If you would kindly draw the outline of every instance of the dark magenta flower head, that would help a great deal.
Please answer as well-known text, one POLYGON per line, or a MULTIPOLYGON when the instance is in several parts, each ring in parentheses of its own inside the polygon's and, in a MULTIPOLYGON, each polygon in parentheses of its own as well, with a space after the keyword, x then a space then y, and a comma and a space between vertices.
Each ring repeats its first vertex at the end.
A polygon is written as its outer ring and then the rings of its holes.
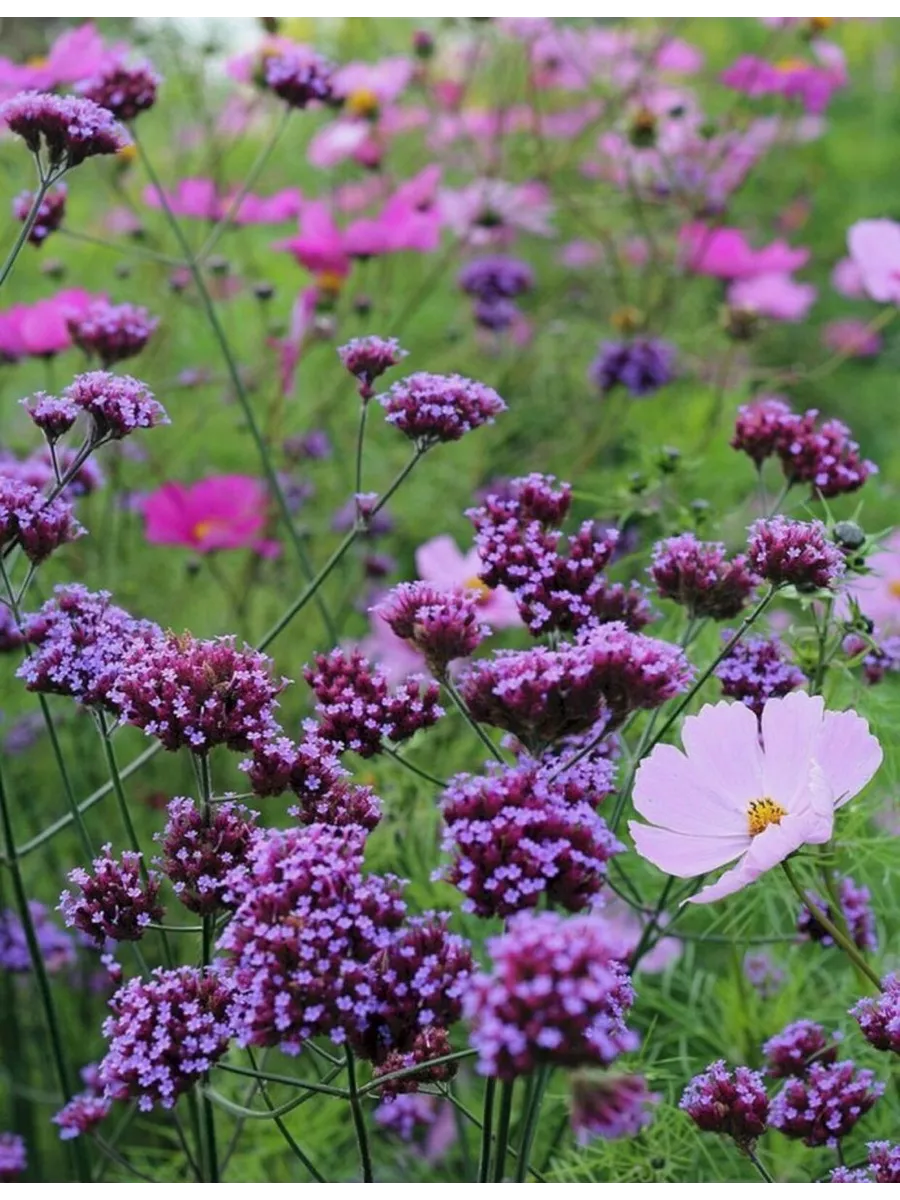
POLYGON ((144 383, 130 376, 113 374, 106 371, 93 371, 76 377, 63 393, 63 399, 89 415, 93 428, 94 441, 119 440, 141 428, 150 428, 170 422, 167 413, 144 383))
POLYGON ((309 47, 299 45, 266 55, 262 65, 262 75, 266 87, 293 108, 304 109, 312 102, 328 103, 333 97, 332 86, 333 68, 329 62, 317 54, 309 47))
POLYGON ((206 916, 229 906, 225 899, 228 875, 246 862, 255 829, 258 814, 240 805, 228 802, 214 804, 208 820, 191 799, 175 797, 168 806, 166 827, 159 837, 163 854, 158 864, 164 875, 169 879, 178 898, 189 911, 206 916))
MULTIPOLYGON (((841 919, 854 944, 861 950, 874 953, 878 948, 878 940, 871 904, 871 894, 868 888, 858 885, 850 876, 843 876, 837 883, 837 892, 841 913, 841 919)), ((797 915, 797 929, 801 937, 832 947, 835 942, 805 904, 797 915)), ((812 896, 816 907, 833 921, 835 917, 830 904, 818 896, 812 896)))
POLYGON ((378 397, 387 415, 387 421, 416 443, 421 450, 439 443, 456 441, 476 428, 494 423, 495 417, 506 410, 506 405, 494 389, 485 384, 457 375, 438 375, 420 371, 394 384, 389 391, 378 397))
POLYGON ((842 1038, 839 1032, 828 1035, 824 1027, 810 1020, 803 1019, 789 1024, 782 1031, 765 1042, 762 1048, 768 1074, 773 1077, 803 1076, 814 1061, 827 1064, 836 1061, 838 1050, 837 1042, 842 1038))
POLYGON ((400 1095, 415 1094, 422 1085, 446 1082, 454 1078, 458 1069, 456 1061, 427 1065, 430 1061, 452 1054, 453 1047, 447 1030, 437 1025, 420 1030, 407 1050, 393 1049, 388 1052, 373 1072, 373 1079, 399 1071, 408 1071, 422 1064, 422 1069, 398 1079, 387 1078, 378 1092, 383 1100, 390 1100, 400 1095))
POLYGON ((789 1078, 771 1103, 770 1124, 788 1138, 802 1139, 807 1146, 836 1146, 874 1105, 884 1091, 884 1084, 877 1082, 871 1069, 857 1069, 852 1059, 826 1064, 814 1061, 802 1078, 789 1078))
POLYGON ((70 872, 68 878, 78 891, 62 891, 59 907, 67 926, 77 928, 102 948, 108 938, 117 941, 136 941, 142 938, 149 923, 161 921, 165 911, 159 903, 160 878, 154 871, 142 876, 140 853, 125 851, 118 860, 112 857, 111 844, 105 844, 100 855, 94 859, 92 873, 78 867, 70 872))
POLYGON ((436 677, 443 677, 450 662, 470 656, 491 630, 480 621, 476 593, 455 589, 442 589, 423 581, 397 584, 371 611, 386 622, 395 635, 403 639, 424 656, 429 668, 436 677))
POLYGON ((741 612, 759 581, 748 567, 746 556, 738 555, 729 561, 722 543, 700 542, 693 534, 688 532, 659 542, 654 546, 649 573, 661 597, 672 600, 684 606, 691 617, 707 617, 717 620, 732 619, 741 612))
POLYGON ((20 1135, 10 1132, 0 1132, 0 1182, 15 1182, 24 1174, 27 1168, 27 1158, 25 1141, 20 1135))
POLYGON ((552 772, 529 764, 482 776, 458 775, 451 781, 442 798, 442 815, 445 828, 442 848, 452 859, 443 876, 465 895, 463 908, 482 917, 504 917, 536 906, 544 895, 551 904, 575 912, 586 908, 599 892, 605 880, 608 860, 623 849, 588 799, 568 793, 564 779, 553 780, 552 772))
POLYGON ((38 392, 31 397, 21 401, 33 423, 42 432, 49 443, 54 443, 68 432, 75 423, 81 410, 74 402, 66 397, 56 397, 43 392, 38 392))
MULTIPOLYGON (((29 243, 39 248, 51 234, 59 229, 64 219, 67 199, 67 188, 65 182, 60 182, 48 190, 44 196, 38 209, 37 217, 28 237, 29 243)), ((31 209, 34 197, 33 192, 25 191, 13 200, 13 214, 16 220, 24 223, 27 219, 31 209)))
POLYGON ((460 270, 457 279, 460 290, 478 300, 489 304, 499 300, 511 300, 531 290, 534 285, 534 273, 528 264, 516 258, 498 255, 474 259, 460 270))
POLYGON ((80 94, 111 112, 118 120, 126 122, 134 120, 140 113, 148 110, 154 105, 161 79, 149 62, 145 61, 128 64, 119 59, 108 63, 78 87, 80 94))
POLYGON ((635 1049, 639 1040, 624 1024, 635 995, 629 975, 608 944, 607 924, 599 915, 562 916, 553 912, 523 912, 511 918, 504 933, 487 941, 491 970, 475 975, 465 997, 464 1012, 471 1024, 470 1042, 478 1053, 478 1072, 507 1081, 528 1074, 543 1064, 568 1068, 609 1065, 621 1053, 635 1049))
POLYGON ((104 368, 139 354, 144 348, 158 325, 157 318, 151 317, 146 309, 130 304, 112 305, 104 300, 93 302, 84 312, 68 320, 68 328, 73 341, 87 356, 99 358, 104 368))
POLYGON ((796 521, 780 516, 758 520, 749 528, 748 557, 751 567, 769 583, 776 586, 791 585, 801 592, 822 589, 833 589, 845 572, 845 560, 840 550, 828 538, 824 525, 819 521, 808 522, 796 521))
MULTIPOLYGON (((717 666, 714 673, 721 683, 723 696, 740 700, 760 717, 767 699, 783 696, 806 683, 806 678, 802 671, 787 660, 783 645, 776 637, 746 636, 734 645, 717 666)), ((733 634, 727 629, 722 635, 724 641, 728 642, 733 634)))
POLYGON ((628 341, 604 343, 590 369, 590 379, 602 393, 606 394, 621 384, 635 399, 654 393, 674 379, 676 371, 676 350, 672 344, 660 339, 650 338, 636 338, 628 341))
POLYGON ((722 1059, 709 1065, 706 1071, 694 1077, 686 1088, 679 1105, 702 1131, 720 1133, 730 1137, 742 1148, 751 1148, 759 1136, 766 1131, 769 1113, 769 1103, 761 1073, 744 1066, 737 1066, 732 1073, 722 1059))
POLYGON ((476 324, 482 328, 496 333, 510 328, 515 322, 520 313, 514 302, 500 298, 488 300, 477 300, 473 305, 473 314, 476 324))
POLYGON ((60 547, 84 535, 85 531, 75 517, 70 503, 61 495, 49 501, 36 487, 9 476, 0 476, 0 548, 19 544, 26 557, 34 564, 41 563, 60 547))
POLYGON ((371 385, 387 371, 407 357, 408 352, 402 348, 396 338, 384 338, 374 335, 355 338, 338 349, 338 354, 344 368, 359 381, 360 394, 364 400, 370 400, 375 393, 371 385))
POLYGON ((0 104, 0 119, 16 134, 22 137, 31 152, 37 156, 45 151, 50 171, 60 172, 77 166, 89 157, 117 153, 130 143, 124 129, 107 109, 86 98, 25 91, 0 104))
POLYGON ((868 1157, 875 1183, 900 1183, 900 1146, 885 1141, 868 1142, 868 1157))
POLYGON ((125 723, 135 725, 172 752, 185 746, 196 754, 204 754, 214 746, 225 745, 236 751, 249 751, 257 740, 274 736, 277 697, 289 681, 272 677, 272 662, 264 655, 247 647, 238 648, 232 636, 203 640, 186 633, 180 636, 170 632, 126 651, 109 693, 109 700, 125 723))
POLYGON ((882 980, 882 991, 879 996, 862 998, 849 1012, 856 1019, 865 1038, 876 1049, 900 1053, 900 976, 890 973, 882 980))
POLYGON ((578 1141, 583 1146, 597 1138, 608 1140, 636 1137, 653 1119, 652 1109, 662 1098, 660 1094, 651 1092, 644 1077, 614 1070, 608 1071, 583 1070, 574 1073, 571 1082, 571 1125, 578 1141))
POLYGON ((759 398, 739 408, 731 444, 732 448, 747 453, 758 470, 768 458, 777 453, 794 418, 793 410, 784 398, 773 394, 759 398))
POLYGON ((94 1131, 108 1115, 112 1107, 112 1101, 92 1090, 88 1090, 72 1097, 52 1118, 53 1123, 58 1126, 60 1139, 66 1141, 94 1131))
POLYGON ((180 1096, 196 1086, 227 1050, 232 1036, 233 985, 226 974, 189 967, 155 970, 149 979, 135 977, 117 991, 110 1002, 111 1013, 102 1026, 109 1047, 98 1069, 105 1096, 112 1100, 135 1101, 140 1112, 150 1111, 156 1106, 171 1110, 180 1096))

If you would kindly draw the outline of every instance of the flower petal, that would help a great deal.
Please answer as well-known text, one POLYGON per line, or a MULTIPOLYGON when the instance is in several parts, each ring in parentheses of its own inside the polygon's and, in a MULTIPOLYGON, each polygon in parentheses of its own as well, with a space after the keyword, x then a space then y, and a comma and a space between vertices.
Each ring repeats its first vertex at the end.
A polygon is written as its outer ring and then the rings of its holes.
POLYGON ((840 712, 826 712, 815 753, 834 795, 835 806, 839 807, 860 792, 875 774, 884 758, 879 742, 870 731, 867 721, 852 711, 840 712))
POLYGON ((722 875, 716 882, 702 889, 697 895, 688 898, 687 902, 703 904, 715 901, 737 892, 752 883, 761 875, 785 859, 802 845, 810 840, 808 835, 815 830, 817 818, 812 814, 787 816, 779 825, 771 825, 753 839, 749 848, 736 866, 722 875))
POLYGON ((808 786, 810 767, 822 726, 824 703, 821 697, 813 697, 804 692, 794 692, 784 697, 767 700, 762 715, 762 735, 764 750, 764 789, 761 794, 773 798, 789 812, 796 808, 798 799, 808 786))
POLYGON ((679 833, 634 821, 630 821, 629 828, 638 853, 666 873, 683 878, 689 878, 715 869, 733 860, 747 849, 751 841, 749 832, 742 836, 706 837, 679 833))
POLYGON ((744 703, 723 701, 717 704, 704 706, 697 715, 685 719, 682 731, 682 741, 688 757, 698 775, 734 809, 746 812, 749 802, 762 796, 762 759, 756 717, 744 703))
POLYGON ((692 761, 674 746, 661 743, 641 763, 636 775, 633 793, 634 807, 639 814, 655 825, 687 834, 693 833, 709 837, 721 834, 746 834, 748 828, 747 801, 737 804, 731 802, 707 783, 692 761))

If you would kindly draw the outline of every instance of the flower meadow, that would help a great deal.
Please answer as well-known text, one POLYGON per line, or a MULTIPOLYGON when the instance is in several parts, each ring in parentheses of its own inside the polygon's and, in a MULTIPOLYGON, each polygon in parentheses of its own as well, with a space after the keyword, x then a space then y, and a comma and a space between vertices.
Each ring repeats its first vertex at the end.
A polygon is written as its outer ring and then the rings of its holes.
POLYGON ((18 23, 0 58, 0 391, 0 1180, 7 1182, 900 1182, 897 736, 900 600, 896 388, 900 245, 891 142, 900 51, 897 22, 862 19, 271 19, 185 31, 174 22, 18 23))

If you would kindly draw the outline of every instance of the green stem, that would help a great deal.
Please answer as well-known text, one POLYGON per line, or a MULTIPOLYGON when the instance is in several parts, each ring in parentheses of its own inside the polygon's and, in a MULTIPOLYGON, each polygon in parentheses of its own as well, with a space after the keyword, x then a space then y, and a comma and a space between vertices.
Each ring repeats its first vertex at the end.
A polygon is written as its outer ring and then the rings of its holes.
MULTIPOLYGON (((324 1176, 320 1173, 293 1137, 280 1115, 275 1115, 275 1107, 264 1084, 260 1083, 260 1089, 262 1097, 268 1108, 281 1135, 294 1154, 315 1181, 321 1183, 326 1183, 324 1176)), ((248 1049, 247 1053, 254 1070, 257 1065, 252 1050, 248 1049)))
MULTIPOLYGON (((302 1089, 310 1092, 323 1094, 342 1099, 349 1099, 349 1094, 346 1089, 329 1086, 325 1083, 302 1080, 289 1076, 267 1073, 257 1070, 220 1063, 215 1068, 234 1074, 260 1080, 266 1083, 272 1083, 302 1089)), ((331 1080, 343 1071, 345 1065, 341 1063, 329 1073, 331 1080)))
POLYGON ((490 1164, 492 1145, 493 1123, 496 1083, 495 1078, 489 1078, 486 1084, 483 1103, 482 1138, 478 1183, 487 1183, 489 1179, 490 1164))
POLYGON ((676 881, 674 876, 670 876, 663 888, 654 911, 649 920, 644 927, 637 945, 629 961, 629 972, 634 973, 644 955, 652 948, 651 941, 655 930, 659 924, 671 891, 676 881))
POLYGON ((806 906, 813 917, 843 951, 854 965, 875 987, 879 992, 883 990, 881 980, 846 934, 842 932, 807 894, 797 879, 789 860, 784 860, 781 865, 789 882, 802 904, 806 906))
MULTIPOLYGON (((48 1032, 50 1053, 54 1064, 63 1097, 67 1101, 72 1097, 71 1076, 64 1049, 62 1034, 43 955, 38 941, 16 851, 5 782, 0 772, 0 824, 19 917, 22 925, 48 1032)), ((84 1181, 90 1178, 85 1152, 80 1144, 74 1148, 79 1179, 84 1181)))
POLYGON ((514 1092, 514 1081, 504 1081, 501 1086, 501 1092, 495 1155, 493 1167, 493 1182, 502 1183, 504 1179, 507 1150, 510 1133, 514 1092))
POLYGON ((529 1168, 530 1156, 544 1095, 550 1076, 550 1069, 546 1066, 541 1066, 534 1077, 530 1079, 521 1139, 515 1176, 515 1182, 525 1182, 529 1168))
POLYGON ((362 475, 365 434, 368 410, 369 405, 367 399, 361 399, 361 406, 356 447, 355 468, 355 495, 362 494, 362 475))
POLYGON ((386 1083, 405 1078, 431 1068, 450 1063, 458 1062, 474 1056, 476 1052, 473 1048, 454 1052, 392 1072, 380 1075, 357 1090, 360 1097, 378 1090, 386 1083))
POLYGON ((373 1169, 366 1125, 356 1081, 355 1059, 352 1051, 348 1045, 345 1049, 348 1081, 348 1088, 351 1110, 358 1148, 363 1179, 363 1183, 373 1183, 373 1169))
POLYGON ((426 781, 443 789, 447 787, 447 781, 438 778, 410 761, 391 748, 384 744, 382 744, 382 751, 392 760, 426 781))
MULTIPOLYGON (((185 264, 190 272, 210 328, 217 343, 237 398, 258 453, 270 493, 275 500, 302 569, 308 580, 313 581, 313 570, 296 527, 262 432, 226 335, 201 270, 184 233, 168 202, 159 179, 142 143, 135 132, 133 136, 152 186, 156 192, 166 219, 185 257, 185 264)), ((337 641, 337 632, 330 614, 320 597, 317 604, 328 635, 333 643, 337 641)))
POLYGON ((774 1183, 775 1181, 758 1157, 754 1150, 748 1147, 745 1152, 747 1156, 750 1160, 764 1181, 770 1183, 774 1183))
MULTIPOLYGON (((25 244, 36 222, 41 205, 54 179, 51 175, 45 178, 41 175, 39 185, 34 195, 28 214, 10 251, 0 270, 0 287, 4 283, 12 271, 18 256, 25 244)), ((38 168, 40 174, 40 164, 38 168)))
POLYGON ((443 678, 442 683, 450 698, 468 725, 496 760, 502 764, 504 760, 500 751, 481 726, 473 717, 449 676, 443 678))

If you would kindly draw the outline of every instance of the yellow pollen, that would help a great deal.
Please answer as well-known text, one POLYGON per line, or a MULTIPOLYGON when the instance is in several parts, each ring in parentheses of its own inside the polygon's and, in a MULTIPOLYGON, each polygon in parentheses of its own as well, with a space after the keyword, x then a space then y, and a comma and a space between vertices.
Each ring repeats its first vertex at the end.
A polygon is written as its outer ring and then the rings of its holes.
POLYGON ((215 518, 198 521, 193 527, 192 533, 197 540, 202 540, 212 533, 228 528, 228 522, 215 518))
POLYGON ((116 152, 116 160, 123 164, 129 164, 136 160, 137 156, 137 149, 133 142, 124 146, 116 152))
POLYGON ((371 117, 377 114, 379 107, 379 101, 377 95, 370 89, 362 88, 351 92, 346 98, 344 108, 352 115, 362 117, 371 117))
POLYGON ((344 277, 338 272, 325 270, 317 274, 316 278, 316 282, 320 290, 330 296, 337 296, 341 291, 344 281, 344 277))
POLYGON ((784 73, 789 73, 806 69, 808 64, 802 60, 797 58, 785 58, 776 63, 776 69, 784 73))
POLYGON ((830 28, 834 23, 835 18, 829 17, 815 17, 810 19, 809 24, 812 32, 822 32, 830 28))
POLYGON ((477 576, 473 576, 464 581, 464 588, 470 591, 477 593, 476 598, 477 602, 484 602, 491 596, 491 589, 477 576))
POLYGON ((752 837, 762 833, 769 825, 779 824, 787 811, 779 804, 767 796, 752 801, 748 807, 748 829, 752 837))
POLYGON ((889 581, 888 590, 893 597, 900 599, 900 578, 889 581))
POLYGON ((48 58, 44 56, 33 56, 27 60, 26 65, 33 68, 39 68, 46 67, 49 62, 48 58))

